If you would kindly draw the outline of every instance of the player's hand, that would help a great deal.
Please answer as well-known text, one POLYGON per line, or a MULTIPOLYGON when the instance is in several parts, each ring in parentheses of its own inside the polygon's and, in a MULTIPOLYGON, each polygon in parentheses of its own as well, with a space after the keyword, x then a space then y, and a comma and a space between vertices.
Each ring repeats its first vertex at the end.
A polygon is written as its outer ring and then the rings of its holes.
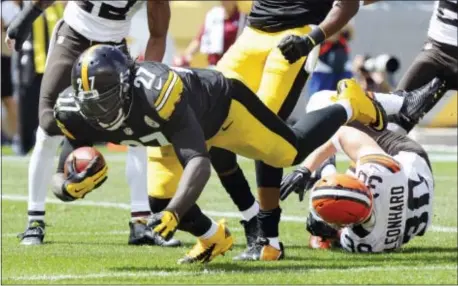
POLYGON ((280 200, 285 200, 293 191, 299 195, 299 201, 303 201, 306 189, 308 185, 308 181, 310 180, 311 174, 310 170, 304 167, 300 167, 294 171, 290 174, 283 178, 280 188, 280 200))
POLYGON ((102 169, 98 170, 96 168, 101 165, 97 162, 103 158, 96 156, 92 160, 85 169, 81 172, 77 172, 74 167, 76 158, 66 163, 67 164, 68 176, 63 185, 63 193, 67 200, 72 200, 84 198, 84 196, 93 190, 99 187, 106 181, 108 168, 106 164, 102 169))
POLYGON ((152 215, 148 222, 148 226, 152 228, 152 232, 153 236, 155 235, 159 235, 165 239, 165 240, 169 240, 173 235, 176 230, 179 223, 179 219, 175 212, 167 210, 152 215))
POLYGON ((311 39, 308 36, 302 37, 295 35, 288 35, 283 38, 279 44, 278 47, 282 53, 285 59, 291 64, 295 63, 297 61, 301 58, 308 55, 315 46, 311 39))
POLYGON ((25 25, 19 26, 14 25, 14 19, 13 22, 8 28, 6 32, 5 42, 10 50, 13 50, 20 51, 24 42, 26 41, 30 34, 30 28, 27 28, 25 25))
POLYGON ((13 39, 11 39, 7 36, 9 35, 6 35, 5 40, 5 44, 7 45, 8 49, 12 51, 14 49, 15 45, 15 40, 13 39))

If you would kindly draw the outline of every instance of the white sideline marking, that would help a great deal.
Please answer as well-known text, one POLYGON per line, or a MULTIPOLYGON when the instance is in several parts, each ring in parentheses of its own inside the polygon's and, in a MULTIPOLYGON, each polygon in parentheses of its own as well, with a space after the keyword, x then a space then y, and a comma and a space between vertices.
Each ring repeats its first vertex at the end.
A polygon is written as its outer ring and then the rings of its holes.
MULTIPOLYGON (((65 274, 59 275, 44 275, 24 276, 2 277, 6 280, 11 280, 30 281, 35 280, 50 281, 67 280, 72 279, 76 280, 85 279, 110 278, 137 277, 152 277, 183 276, 214 275, 235 275, 266 272, 265 269, 260 268, 247 271, 236 270, 232 271, 217 270, 217 271, 210 270, 196 271, 170 271, 130 272, 118 272, 92 273, 76 275, 65 274)), ((304 272, 308 273, 333 272, 343 272, 347 273, 373 271, 388 271, 395 272, 402 271, 447 270, 457 270, 457 266, 450 265, 438 266, 418 266, 376 267, 351 267, 343 269, 323 268, 309 268, 305 267, 301 270, 294 269, 270 270, 269 273, 295 273, 304 272)))
MULTIPOLYGON (((47 197, 47 203, 63 205, 93 206, 102 207, 115 208, 126 209, 130 209, 130 205, 124 203, 104 202, 100 202, 85 200, 75 202, 67 203, 61 201, 56 199, 50 198, 49 200, 47 197)), ((204 213, 210 216, 222 217, 231 218, 241 218, 240 213, 236 212, 228 212, 216 211, 208 210, 210 211, 203 210, 204 213)), ((15 201, 28 201, 28 197, 23 195, 3 194, 2 196, 2 200, 15 201)), ((457 227, 431 226, 430 231, 436 232, 457 233, 457 227)), ((306 217, 292 216, 283 215, 281 218, 282 221, 293 222, 299 222, 303 223, 306 221, 306 217)))

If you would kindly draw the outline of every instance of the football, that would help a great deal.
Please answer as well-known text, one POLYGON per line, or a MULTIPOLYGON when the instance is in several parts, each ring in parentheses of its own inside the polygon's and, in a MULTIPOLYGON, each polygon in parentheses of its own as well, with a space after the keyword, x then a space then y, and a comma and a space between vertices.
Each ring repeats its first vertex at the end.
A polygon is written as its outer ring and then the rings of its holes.
POLYGON ((366 220, 371 213, 373 204, 373 197, 371 191, 359 180, 355 177, 343 174, 335 174, 330 176, 324 177, 315 184, 310 194, 311 206, 316 214, 320 216, 325 222, 341 227, 360 223, 366 220))
POLYGON ((64 167, 64 174, 66 178, 68 174, 67 163, 75 158, 75 165, 74 167, 77 172, 81 172, 85 170, 85 169, 91 161, 91 160, 97 156, 101 158, 98 163, 96 170, 100 170, 104 167, 106 163, 104 158, 102 154, 98 150, 93 147, 80 147, 69 154, 66 160, 64 167))

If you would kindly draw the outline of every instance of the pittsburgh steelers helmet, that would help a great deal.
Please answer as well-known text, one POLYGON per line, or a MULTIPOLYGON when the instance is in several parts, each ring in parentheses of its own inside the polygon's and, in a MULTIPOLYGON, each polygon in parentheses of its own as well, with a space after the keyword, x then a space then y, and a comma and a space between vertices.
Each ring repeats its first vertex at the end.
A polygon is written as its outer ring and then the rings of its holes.
POLYGON ((129 111, 131 101, 129 95, 130 87, 129 82, 132 63, 131 59, 118 47, 107 45, 95 45, 83 52, 75 62, 73 66, 71 78, 77 104, 79 107, 81 115, 95 128, 107 130, 115 130, 121 126, 129 111))

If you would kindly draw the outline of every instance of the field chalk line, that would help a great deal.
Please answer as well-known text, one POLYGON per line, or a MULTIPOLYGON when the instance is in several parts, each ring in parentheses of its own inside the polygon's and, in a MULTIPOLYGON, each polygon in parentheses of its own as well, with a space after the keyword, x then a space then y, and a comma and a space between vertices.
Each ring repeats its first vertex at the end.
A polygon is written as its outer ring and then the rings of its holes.
MULTIPOLYGON (((177 276, 220 275, 229 275, 234 274, 238 275, 246 273, 262 273, 266 271, 262 268, 258 269, 253 269, 249 271, 243 271, 235 270, 231 271, 217 270, 215 271, 206 269, 202 271, 164 271, 132 272, 116 272, 96 273, 80 274, 74 275, 70 274, 54 275, 43 275, 23 276, 3 277, 4 280, 33 281, 33 280, 50 281, 67 280, 72 279, 76 280, 87 279, 108 278, 138 277, 158 277, 177 276)), ((310 273, 335 272, 343 272, 347 273, 362 272, 387 271, 397 272, 400 271, 414 271, 437 270, 457 270, 457 266, 449 265, 440 266, 414 266, 380 267, 376 266, 364 267, 351 267, 343 269, 325 268, 309 268, 305 267, 301 272, 310 273)), ((268 273, 298 273, 297 269, 284 269, 271 271, 268 273)))
MULTIPOLYGON (((101 207, 114 208, 125 209, 130 210, 130 204, 111 202, 101 202, 86 200, 79 201, 70 203, 66 203, 56 199, 51 198, 47 198, 47 203, 64 205, 81 206, 90 206, 101 207)), ((227 212, 221 211, 203 210, 204 213, 210 216, 232 218, 236 218, 240 219, 241 217, 240 213, 236 212, 227 212)), ((2 200, 28 202, 28 197, 24 195, 6 194, 2 194, 2 200)), ((429 231, 438 232, 453 233, 457 233, 457 227, 431 226, 429 231)), ((305 223, 307 217, 291 216, 283 215, 281 218, 282 221, 291 222, 296 222, 305 223)))

